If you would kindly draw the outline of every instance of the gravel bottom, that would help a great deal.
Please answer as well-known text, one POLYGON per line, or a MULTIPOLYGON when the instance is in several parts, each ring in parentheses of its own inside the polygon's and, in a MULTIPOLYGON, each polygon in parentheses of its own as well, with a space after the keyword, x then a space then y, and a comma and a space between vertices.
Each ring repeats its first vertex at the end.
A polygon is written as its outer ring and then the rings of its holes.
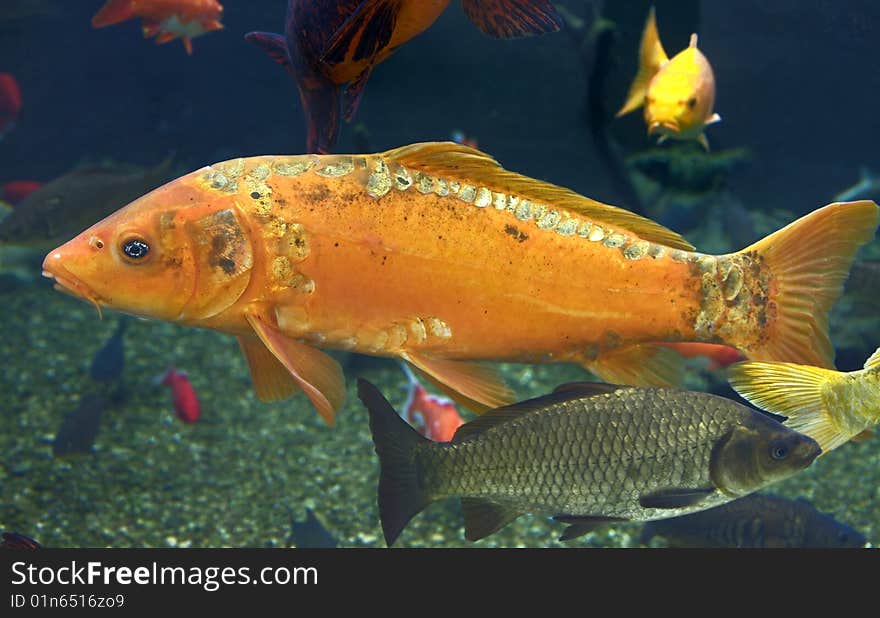
MULTIPOLYGON (((369 432, 366 412, 355 395, 355 376, 359 374, 374 382, 396 406, 405 399, 405 378, 393 362, 377 361, 347 369, 348 401, 334 428, 327 427, 302 394, 275 404, 260 403, 251 390, 246 364, 233 337, 158 322, 133 320, 125 334, 126 360, 121 380, 123 400, 105 411, 92 455, 52 456, 52 440, 65 415, 76 408, 81 397, 102 387, 89 378, 90 360, 116 328, 117 316, 108 312, 101 322, 91 306, 53 291, 45 282, 3 294, 2 348, 5 370, 0 376, 2 431, 0 435, 0 529, 29 534, 47 547, 290 547, 291 520, 302 520, 308 506, 321 516, 342 547, 385 547, 376 506, 378 467, 369 432), (202 403, 202 418, 191 426, 175 418, 168 389, 155 383, 170 364, 188 373, 202 403)), ((771 488, 771 492, 791 498, 802 496, 864 534, 875 547, 880 541, 880 439, 842 446, 804 472, 771 488)), ((543 517, 525 516, 478 543, 465 542, 457 500, 434 503, 411 521, 395 545, 405 547, 638 547, 640 524, 609 525, 567 544, 557 540, 565 526, 543 517)), ((588 379, 584 371, 572 365, 533 366, 505 364, 502 371, 522 398, 538 395, 565 381, 588 379)), ((689 379, 689 388, 705 388, 707 379, 695 373, 689 379)))

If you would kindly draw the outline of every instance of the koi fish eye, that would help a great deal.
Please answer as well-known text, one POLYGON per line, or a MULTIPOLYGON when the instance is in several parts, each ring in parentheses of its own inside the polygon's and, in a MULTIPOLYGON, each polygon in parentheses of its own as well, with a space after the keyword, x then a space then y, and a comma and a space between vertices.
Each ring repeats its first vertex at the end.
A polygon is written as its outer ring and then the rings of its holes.
POLYGON ((691 109, 695 108, 697 101, 696 97, 691 97, 691 98, 687 100, 687 106, 691 109))
POLYGON ((770 456, 775 460, 779 461, 784 460, 788 456, 789 452, 788 446, 781 441, 774 441, 770 446, 770 456))
POLYGON ((120 246, 123 255, 131 261, 141 261, 147 256, 150 250, 149 244, 144 240, 140 238, 131 238, 124 241, 120 246))

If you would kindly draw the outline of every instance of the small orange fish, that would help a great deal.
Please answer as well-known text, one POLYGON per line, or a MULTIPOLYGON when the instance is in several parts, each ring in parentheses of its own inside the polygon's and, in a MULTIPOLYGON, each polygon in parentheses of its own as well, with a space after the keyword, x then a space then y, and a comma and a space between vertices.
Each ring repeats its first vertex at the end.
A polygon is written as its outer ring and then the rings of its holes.
POLYGON ((106 4, 92 17, 92 27, 99 28, 119 23, 139 16, 143 21, 143 33, 145 38, 155 37, 158 44, 165 43, 179 37, 182 39, 187 54, 192 55, 192 38, 223 27, 220 21, 224 9, 218 0, 107 0, 106 4))
POLYGON ((681 140, 696 139, 707 151, 709 147, 704 132, 705 127, 721 120, 720 116, 713 112, 715 93, 714 73, 707 59, 697 47, 697 35, 692 33, 689 46, 671 59, 668 58, 659 39, 654 8, 652 7, 644 29, 640 49, 640 68, 632 84, 625 103, 616 115, 620 117, 644 105, 644 115, 649 135, 660 134, 660 143, 669 137, 681 140))
POLYGON ((714 370, 724 368, 734 363, 745 360, 745 356, 738 350, 729 346, 708 343, 692 342, 681 342, 679 343, 670 343, 658 344, 674 350, 685 358, 707 358, 709 361, 709 369, 714 370))
POLYGON ((409 381, 409 388, 406 401, 400 413, 403 418, 424 437, 437 442, 448 442, 452 440, 456 431, 464 423, 453 400, 444 397, 431 394, 420 383, 408 365, 402 362, 401 365, 409 381))
MULTIPOLYGON (((344 85, 344 117, 347 122, 353 118, 372 70, 405 43, 431 26, 449 4, 451 0, 288 0, 285 35, 263 32, 250 32, 244 37, 259 46, 274 60, 283 66, 296 82, 307 123, 307 152, 329 153, 338 135, 340 102, 344 85)), ((512 38, 557 31, 562 25, 561 19, 549 0, 462 0, 463 7, 470 20, 486 34, 495 38, 512 38)))
POLYGON ((699 341, 734 346, 751 359, 780 360, 832 367, 833 351, 827 332, 827 316, 859 247, 874 236, 879 208, 871 201, 835 203, 818 210, 738 252, 722 255, 699 254, 679 235, 631 212, 586 198, 569 190, 505 170, 487 154, 452 142, 416 144, 371 155, 254 156, 206 166, 152 191, 47 254, 43 270, 60 288, 94 304, 141 316, 226 332, 237 336, 249 364, 255 389, 261 400, 278 400, 302 389, 325 419, 332 423, 345 398, 344 378, 339 365, 319 347, 407 360, 462 405, 478 411, 510 403, 516 397, 499 376, 478 361, 577 362, 612 384, 665 385, 681 380, 682 357, 657 342, 699 341))

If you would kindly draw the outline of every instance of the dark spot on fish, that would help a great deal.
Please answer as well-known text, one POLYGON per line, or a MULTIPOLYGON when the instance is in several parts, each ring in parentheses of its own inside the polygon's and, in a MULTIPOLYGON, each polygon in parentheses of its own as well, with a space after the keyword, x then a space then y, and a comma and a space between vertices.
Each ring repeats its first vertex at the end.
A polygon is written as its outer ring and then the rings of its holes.
POLYGON ((337 242, 335 242, 334 245, 334 247, 339 247, 339 243, 337 242))
POLYGON ((514 226, 509 224, 504 227, 504 232, 513 237, 516 241, 521 243, 528 239, 528 235, 523 232, 519 230, 514 226))
POLYGON ((226 274, 233 274, 235 270, 235 263, 232 259, 226 258, 221 258, 218 263, 219 265, 226 274))
POLYGON ((261 196, 259 192, 255 191, 250 194, 251 199, 252 198, 255 199, 259 199, 261 196))

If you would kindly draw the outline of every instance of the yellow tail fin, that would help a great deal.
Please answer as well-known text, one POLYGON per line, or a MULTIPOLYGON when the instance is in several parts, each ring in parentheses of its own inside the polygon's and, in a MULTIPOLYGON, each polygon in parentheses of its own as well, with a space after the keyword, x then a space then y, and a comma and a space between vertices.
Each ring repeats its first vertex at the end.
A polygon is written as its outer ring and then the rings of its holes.
POLYGON ((827 385, 841 380, 842 374, 832 370, 788 363, 744 362, 730 366, 728 376, 731 387, 752 404, 766 411, 788 417, 786 425, 813 438, 819 443, 823 455, 848 441, 854 435, 844 430, 829 408, 825 395, 827 385))
POLYGON ((642 36, 640 47, 639 69, 630 89, 625 103, 615 116, 622 116, 640 107, 644 102, 650 81, 668 59, 660 41, 656 23, 655 11, 652 6, 642 36))
POLYGON ((860 201, 832 203, 805 216, 739 252, 756 254, 769 276, 767 306, 769 318, 759 340, 740 348, 750 360, 784 361, 833 369, 834 352, 828 333, 828 312, 839 297, 856 253, 862 245, 873 238, 878 222, 879 207, 872 201, 860 201))

